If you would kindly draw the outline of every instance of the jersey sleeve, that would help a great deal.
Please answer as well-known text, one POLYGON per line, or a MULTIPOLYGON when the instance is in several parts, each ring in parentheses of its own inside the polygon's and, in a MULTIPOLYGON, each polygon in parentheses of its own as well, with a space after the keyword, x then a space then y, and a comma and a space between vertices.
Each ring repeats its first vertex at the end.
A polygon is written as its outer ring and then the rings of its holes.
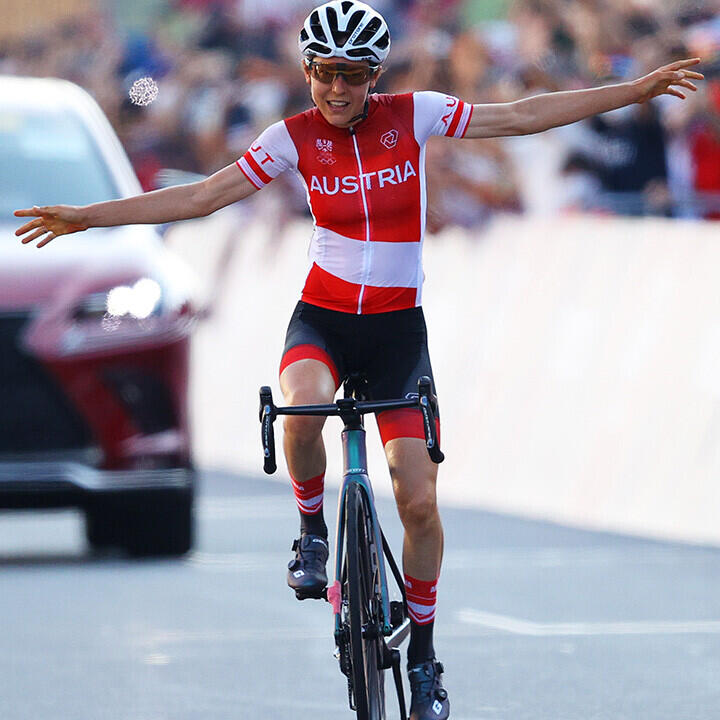
POLYGON ((287 169, 297 167, 298 155, 284 121, 280 121, 268 127, 251 145, 247 152, 235 162, 239 168, 256 188, 261 189, 287 169))
POLYGON ((456 97, 432 91, 413 92, 414 112, 414 128, 416 138, 420 144, 426 143, 430 136, 445 136, 461 138, 465 136, 473 111, 473 105, 460 100, 456 97))

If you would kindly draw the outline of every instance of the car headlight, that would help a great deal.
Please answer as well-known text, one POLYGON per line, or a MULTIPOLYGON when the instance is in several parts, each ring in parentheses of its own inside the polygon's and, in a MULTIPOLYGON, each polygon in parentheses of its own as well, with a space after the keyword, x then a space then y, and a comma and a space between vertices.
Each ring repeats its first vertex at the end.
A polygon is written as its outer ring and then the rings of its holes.
POLYGON ((125 347, 137 348, 144 344, 165 343, 173 342, 187 336, 194 326, 196 318, 189 298, 182 296, 173 296, 170 290, 166 291, 160 283, 150 278, 141 278, 133 284, 119 285, 103 292, 89 294, 76 304, 70 315, 70 321, 60 336, 59 351, 61 355, 67 356, 90 352, 103 352, 125 347))
POLYGON ((73 315, 74 320, 85 320, 113 318, 132 318, 143 320, 158 314, 162 308, 163 293, 160 284, 155 280, 148 278, 143 278, 131 285, 123 285, 117 286, 105 292, 94 293, 84 298, 74 310, 73 315))
POLYGON ((140 279, 132 286, 119 286, 112 289, 107 296, 107 312, 112 316, 121 317, 127 315, 140 319, 145 319, 156 313, 159 309, 162 298, 162 290, 158 282, 149 278, 140 279))

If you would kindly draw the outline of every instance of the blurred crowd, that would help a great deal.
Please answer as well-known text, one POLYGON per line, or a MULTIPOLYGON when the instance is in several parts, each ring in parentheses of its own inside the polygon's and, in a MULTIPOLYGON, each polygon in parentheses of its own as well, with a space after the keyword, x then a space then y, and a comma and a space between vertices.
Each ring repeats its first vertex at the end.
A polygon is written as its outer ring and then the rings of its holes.
MULTIPOLYGON (((510 101, 543 92, 574 89, 633 79, 676 59, 700 55, 707 82, 685 102, 668 96, 534 136, 460 142, 434 138, 428 145, 429 229, 436 232, 451 224, 479 228, 495 214, 522 212, 537 215, 576 211, 615 214, 720 218, 720 0, 380 0, 370 3, 386 16, 394 44, 377 92, 402 92, 425 89, 449 92, 474 103, 510 101)), ((106 112, 125 146, 145 189, 154 188, 161 167, 208 174, 234 161, 269 123, 307 109, 311 102, 299 62, 297 35, 307 11, 319 2, 295 0, 155 0, 156 11, 140 27, 129 24, 99 0, 97 11, 0 45, 0 73, 64 77, 88 89, 106 112), (131 104, 127 93, 135 79, 151 75, 161 88, 157 100, 146 108, 131 104)), ((278 212, 288 218, 305 212, 304 192, 291 177, 273 182, 278 212)))

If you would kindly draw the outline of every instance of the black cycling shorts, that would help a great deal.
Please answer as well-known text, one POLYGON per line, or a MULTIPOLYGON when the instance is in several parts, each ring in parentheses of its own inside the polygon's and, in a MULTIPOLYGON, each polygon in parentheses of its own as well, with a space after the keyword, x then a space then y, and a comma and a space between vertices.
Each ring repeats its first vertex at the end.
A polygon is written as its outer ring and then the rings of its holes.
MULTIPOLYGON (((291 364, 301 359, 316 359, 326 364, 333 376, 337 389, 350 374, 361 373, 367 381, 368 397, 373 400, 398 399, 417 392, 417 377, 424 375, 433 378, 427 343, 427 333, 423 310, 419 307, 382 313, 359 315, 326 309, 299 301, 288 326, 280 373, 291 364)), ((396 437, 412 437, 425 438, 420 410, 402 409, 382 412, 377 418, 383 444, 396 437)))

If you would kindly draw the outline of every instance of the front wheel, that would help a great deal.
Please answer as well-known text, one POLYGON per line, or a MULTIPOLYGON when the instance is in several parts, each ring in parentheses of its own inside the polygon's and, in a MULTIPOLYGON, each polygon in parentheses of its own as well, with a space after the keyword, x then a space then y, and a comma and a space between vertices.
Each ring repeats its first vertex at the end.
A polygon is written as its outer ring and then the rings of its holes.
POLYGON ((367 499, 360 485, 353 483, 347 488, 346 503, 345 581, 343 585, 344 606, 347 610, 346 620, 349 625, 352 670, 351 678, 358 720, 385 720, 384 678, 382 656, 383 651, 381 590, 379 564, 381 556, 375 542, 367 499))

